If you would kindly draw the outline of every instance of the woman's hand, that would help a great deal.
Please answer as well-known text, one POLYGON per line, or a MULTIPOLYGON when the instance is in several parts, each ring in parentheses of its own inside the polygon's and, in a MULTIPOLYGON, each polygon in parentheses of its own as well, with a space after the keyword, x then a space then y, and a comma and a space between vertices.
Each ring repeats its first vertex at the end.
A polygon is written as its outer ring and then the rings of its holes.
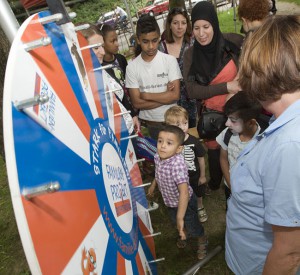
POLYGON ((227 82, 227 90, 229 94, 235 94, 241 90, 241 88, 238 82, 238 80, 236 77, 233 81, 227 82))

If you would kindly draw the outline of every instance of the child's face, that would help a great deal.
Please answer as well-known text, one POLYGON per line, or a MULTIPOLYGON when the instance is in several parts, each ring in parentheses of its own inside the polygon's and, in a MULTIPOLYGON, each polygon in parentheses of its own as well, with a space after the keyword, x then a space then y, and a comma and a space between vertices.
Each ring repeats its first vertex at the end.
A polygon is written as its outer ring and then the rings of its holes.
POLYGON ((188 134, 189 124, 187 119, 183 117, 177 117, 175 118, 170 121, 168 121, 169 126, 170 125, 173 125, 178 127, 182 129, 182 130, 185 134, 186 135, 188 134))
POLYGON ((116 31, 110 31, 105 35, 104 44, 105 52, 109 54, 117 54, 119 49, 118 37, 116 31))
POLYGON ((179 143, 177 136, 173 133, 162 131, 161 131, 158 136, 157 145, 157 151, 161 159, 164 160, 169 158, 175 155, 176 154, 181 152, 182 148, 182 147, 179 143))
POLYGON ((232 132, 232 133, 237 134, 241 134, 243 132, 244 126, 243 120, 236 115, 236 113, 234 113, 229 115, 227 120, 225 124, 232 132))
POLYGON ((137 39, 138 44, 141 46, 142 52, 142 57, 147 60, 149 59, 152 60, 155 56, 157 52, 160 39, 159 33, 155 31, 153 32, 148 33, 144 34, 141 34, 137 39))

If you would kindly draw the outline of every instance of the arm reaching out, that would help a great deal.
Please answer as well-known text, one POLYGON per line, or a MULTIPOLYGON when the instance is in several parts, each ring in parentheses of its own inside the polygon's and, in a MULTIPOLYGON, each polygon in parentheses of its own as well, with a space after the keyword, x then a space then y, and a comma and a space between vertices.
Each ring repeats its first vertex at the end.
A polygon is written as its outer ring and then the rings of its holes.
POLYGON ((153 179, 152 183, 149 188, 148 191, 147 195, 150 197, 153 197, 154 192, 157 184, 155 179, 153 179))
POLYGON ((184 218, 186 211, 189 199, 188 183, 183 183, 179 185, 178 184, 179 194, 179 198, 177 214, 177 228, 180 236, 183 241, 184 239, 185 241, 186 237, 184 230, 184 218))

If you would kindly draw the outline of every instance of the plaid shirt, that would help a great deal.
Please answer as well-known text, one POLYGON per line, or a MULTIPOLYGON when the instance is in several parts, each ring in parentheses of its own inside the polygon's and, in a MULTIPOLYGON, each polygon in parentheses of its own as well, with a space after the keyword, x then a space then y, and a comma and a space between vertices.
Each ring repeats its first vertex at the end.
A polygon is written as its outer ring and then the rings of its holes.
POLYGON ((182 154, 177 154, 170 158, 162 161, 157 153, 154 157, 155 165, 155 178, 164 201, 165 205, 169 207, 178 207, 179 195, 178 185, 184 183, 188 184, 189 193, 189 197, 191 197, 193 192, 189 184, 188 170, 182 154))

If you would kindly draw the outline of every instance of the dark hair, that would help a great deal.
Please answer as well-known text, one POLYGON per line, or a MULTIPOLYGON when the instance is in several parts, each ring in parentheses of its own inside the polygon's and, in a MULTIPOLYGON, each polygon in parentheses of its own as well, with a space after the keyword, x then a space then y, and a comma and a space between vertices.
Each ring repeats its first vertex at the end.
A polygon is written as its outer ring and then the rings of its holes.
MULTIPOLYGON (((141 34, 146 34, 152 32, 157 32, 160 37, 160 29, 156 20, 154 17, 147 14, 145 14, 141 16, 137 22, 136 31, 136 37, 139 38, 141 34)), ((135 48, 135 57, 136 57, 140 54, 142 50, 139 44, 137 44, 135 48)))
POLYGON ((191 22, 189 18, 189 16, 187 12, 184 8, 176 7, 172 9, 171 9, 168 15, 166 20, 165 33, 165 39, 167 43, 173 43, 174 41, 173 35, 170 27, 173 19, 175 16, 180 14, 180 15, 184 16, 187 22, 187 27, 186 31, 184 35, 184 40, 188 43, 189 43, 192 35, 192 29, 191 22))
POLYGON ((184 141, 185 135, 181 128, 177 127, 178 126, 172 125, 164 124, 163 128, 158 132, 164 132, 173 133, 177 137, 179 145, 182 145, 184 141))
POLYGON ((100 28, 99 28, 102 34, 104 40, 105 42, 105 38, 109 32, 114 32, 117 30, 114 27, 108 24, 103 24, 103 26, 102 24, 100 28))
POLYGON ((226 116, 229 116, 230 114, 237 113, 237 116, 240 118, 245 122, 246 122, 252 119, 257 119, 261 112, 262 108, 258 101, 255 100, 250 97, 249 96, 246 92, 242 91, 240 91, 229 99, 225 104, 224 107, 224 112, 226 116))
POLYGON ((97 26, 92 24, 88 23, 90 25, 89 28, 85 29, 84 29, 80 31, 85 38, 87 39, 96 34, 102 36, 104 35, 102 33, 97 26))
POLYGON ((151 16, 147 14, 148 15, 141 16, 137 22, 136 31, 136 37, 137 35, 138 39, 141 34, 146 34, 152 32, 157 32, 160 36, 160 29, 156 20, 155 17, 151 16))

